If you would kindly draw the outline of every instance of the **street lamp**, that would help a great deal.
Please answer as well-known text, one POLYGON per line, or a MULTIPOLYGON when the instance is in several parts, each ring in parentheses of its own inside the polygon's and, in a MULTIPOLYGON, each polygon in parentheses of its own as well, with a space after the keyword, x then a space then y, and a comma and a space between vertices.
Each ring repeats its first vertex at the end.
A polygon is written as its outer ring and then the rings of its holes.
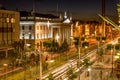
MULTIPOLYGON (((74 43, 77 49, 77 51, 79 56, 78 56, 78 68, 80 67, 80 57, 82 56, 80 54, 81 53, 81 48, 83 47, 83 48, 87 48, 89 46, 89 43, 85 39, 84 37, 74 37, 74 43), (84 40, 85 40, 85 41, 84 40), (84 42, 83 42, 84 41, 84 42)), ((79 75, 79 80, 80 80, 80 75, 79 75)), ((80 73, 80 69, 79 69, 79 73, 80 73)))
MULTIPOLYGON (((39 73, 39 79, 37 78, 36 80, 42 80, 42 58, 41 60, 42 56, 40 50, 38 50, 39 54, 39 60, 40 58, 39 65, 40 63, 39 68, 40 75, 39 73)), ((38 44, 37 46, 39 46, 38 44)))
POLYGON ((42 65, 41 56, 41 52, 40 54, 40 80, 42 80, 42 65))
POLYGON ((30 46, 30 44, 26 44, 26 39, 29 39, 29 37, 28 36, 31 34, 30 32, 23 32, 23 44, 22 45, 23 45, 23 53, 21 53, 21 60, 25 62, 24 68, 25 70, 24 70, 24 79, 26 79, 26 77, 25 77, 25 72, 26 72, 26 65, 27 65, 27 56, 25 51, 27 49, 27 46, 30 46), (24 54, 23 54, 24 53, 24 54))
POLYGON ((2 65, 5 67, 5 80, 7 80, 6 77, 7 79, 7 75, 6 71, 7 73, 7 68, 8 64, 7 65, 6 63, 2 65))
POLYGON ((89 80, 91 80, 91 68, 89 66, 88 70, 89 74, 89 80))
POLYGON ((112 68, 111 75, 113 75, 113 71, 114 67, 113 69, 114 65, 113 57, 115 53, 115 47, 116 47, 115 43, 111 43, 113 44, 108 44, 107 47, 108 50, 111 50, 111 54, 112 64, 112 68), (113 52, 112 50, 113 48, 113 52))
MULTIPOLYGON (((100 35, 97 36, 96 39, 98 41, 97 55, 100 55, 100 41, 102 40, 102 42, 105 42, 106 39, 106 37, 102 37, 100 35)), ((98 61, 99 61, 99 60, 98 61)), ((98 62, 99 63, 99 62, 98 62)))

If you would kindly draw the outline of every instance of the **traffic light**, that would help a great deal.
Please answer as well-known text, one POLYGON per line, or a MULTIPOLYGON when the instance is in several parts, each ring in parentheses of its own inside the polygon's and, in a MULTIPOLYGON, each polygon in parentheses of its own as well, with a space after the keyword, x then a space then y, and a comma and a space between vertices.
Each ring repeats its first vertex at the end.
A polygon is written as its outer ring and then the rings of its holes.
POLYGON ((74 42, 75 46, 78 46, 79 44, 79 37, 74 37, 74 42))
POLYGON ((95 38, 97 39, 95 40, 100 41, 100 37, 99 36, 95 38))
POLYGON ((120 44, 116 44, 115 47, 116 50, 120 50, 120 44))
POLYGON ((86 41, 82 43, 82 47, 84 48, 89 46, 89 42, 86 41))
POLYGON ((106 39, 106 37, 102 37, 102 40, 105 41, 106 39))

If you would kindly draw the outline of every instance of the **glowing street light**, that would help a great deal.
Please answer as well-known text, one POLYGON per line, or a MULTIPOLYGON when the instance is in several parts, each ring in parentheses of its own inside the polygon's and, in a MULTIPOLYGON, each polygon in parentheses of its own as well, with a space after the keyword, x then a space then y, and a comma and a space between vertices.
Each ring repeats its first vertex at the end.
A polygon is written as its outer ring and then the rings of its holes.
POLYGON ((89 74, 89 80, 91 80, 91 68, 89 66, 88 70, 89 74))
MULTIPOLYGON (((2 65, 5 67, 5 74, 7 72, 7 68, 8 64, 5 63, 5 64, 2 65)), ((5 80, 6 80, 7 76, 7 73, 5 76, 5 80)))
POLYGON ((59 39, 59 35, 57 33, 56 38, 57 42, 59 39))

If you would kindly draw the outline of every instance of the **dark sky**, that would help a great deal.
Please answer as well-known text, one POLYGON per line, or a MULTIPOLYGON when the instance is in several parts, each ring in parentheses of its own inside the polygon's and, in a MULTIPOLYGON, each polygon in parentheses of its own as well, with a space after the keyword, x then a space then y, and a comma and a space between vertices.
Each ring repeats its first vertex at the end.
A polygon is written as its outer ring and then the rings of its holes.
MULTIPOLYGON (((102 12, 101 13, 102 5, 102 0, 35 0, 35 10, 36 12, 45 13, 55 13, 57 10, 57 3, 58 5, 58 12, 62 12, 67 11, 68 15, 72 15, 74 18, 78 18, 82 20, 87 19, 91 20, 96 19, 98 19, 99 18, 97 14, 101 14, 102 12)), ((18 9, 24 11, 22 10, 31 11, 33 7, 33 0, 0 0, 0 4, 1 4, 8 9, 14 10, 18 9)), ((118 0, 106 0, 106 15, 113 19, 113 20, 117 20, 117 6, 118 0)))

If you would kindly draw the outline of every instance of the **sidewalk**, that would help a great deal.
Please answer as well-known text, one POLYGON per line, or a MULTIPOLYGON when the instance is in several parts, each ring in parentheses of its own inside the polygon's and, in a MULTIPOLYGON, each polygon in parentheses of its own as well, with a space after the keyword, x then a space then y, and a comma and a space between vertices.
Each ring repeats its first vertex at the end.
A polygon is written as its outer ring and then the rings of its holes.
POLYGON ((7 70, 7 72, 3 71, 5 72, 0 72, 0 76, 3 76, 10 73, 17 71, 22 69, 22 67, 17 67, 19 68, 11 68, 7 69, 9 68, 5 69, 7 70))

